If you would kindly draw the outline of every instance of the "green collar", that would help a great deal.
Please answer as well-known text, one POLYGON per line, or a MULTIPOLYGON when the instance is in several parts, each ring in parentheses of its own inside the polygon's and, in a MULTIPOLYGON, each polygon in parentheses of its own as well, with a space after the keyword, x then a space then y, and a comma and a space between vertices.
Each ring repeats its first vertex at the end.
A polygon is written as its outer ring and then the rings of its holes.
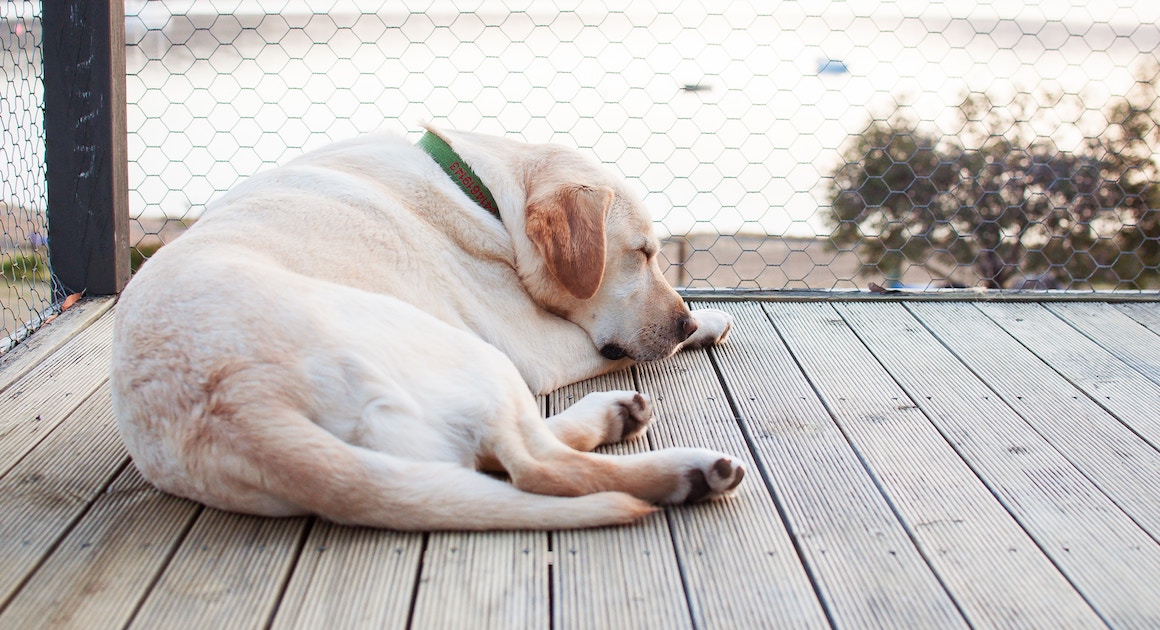
POLYGON ((421 148, 435 160, 444 171, 460 188, 465 194, 479 205, 502 221, 498 207, 490 191, 483 182, 463 159, 442 139, 428 130, 417 144, 421 148))

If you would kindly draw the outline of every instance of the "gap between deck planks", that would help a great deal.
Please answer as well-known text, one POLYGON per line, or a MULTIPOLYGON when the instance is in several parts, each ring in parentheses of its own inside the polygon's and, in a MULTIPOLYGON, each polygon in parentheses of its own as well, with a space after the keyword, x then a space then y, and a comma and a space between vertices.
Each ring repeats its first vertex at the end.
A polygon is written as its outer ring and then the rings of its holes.
POLYGON ((1160 344, 1156 304, 780 303, 717 303, 740 318, 729 344, 571 386, 542 401, 553 414, 591 390, 640 389, 654 396, 658 419, 647 438, 605 449, 619 453, 676 445, 716 448, 740 456, 751 472, 736 496, 724 502, 666 510, 632 527, 557 533, 409 534, 341 527, 312 519, 263 519, 220 513, 156 492, 138 477, 115 436, 107 392, 108 305, 83 306, 73 319, 79 333, 46 341, 40 358, 8 360, 20 373, 0 372, 4 405, 0 421, 0 542, 0 624, 102 627, 265 627, 463 627, 787 627, 980 626, 1150 627, 1160 623, 1158 515, 1156 421, 1160 344))

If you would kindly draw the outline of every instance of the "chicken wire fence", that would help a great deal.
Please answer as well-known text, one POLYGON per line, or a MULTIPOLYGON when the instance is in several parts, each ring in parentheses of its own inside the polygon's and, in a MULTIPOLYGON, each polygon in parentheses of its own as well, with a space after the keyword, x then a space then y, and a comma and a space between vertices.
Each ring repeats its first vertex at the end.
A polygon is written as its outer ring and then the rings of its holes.
MULTIPOLYGON (((1149 0, 1001 2, 651 2, 446 0, 125 0, 131 243, 138 261, 197 221, 206 204, 245 177, 333 140, 384 128, 418 138, 421 122, 579 147, 624 176, 652 210, 665 243, 662 264, 676 286, 725 289, 832 289, 903 286, 1154 290, 1160 286, 1160 194, 1158 185, 1160 4, 1149 0)), ((3 3, 3 117, 6 319, 14 284, 35 313, 50 293, 19 286, 41 282, 44 243, 43 140, 38 121, 37 1, 3 3)))
POLYGON ((40 55, 39 5, 28 2, 7 2, 0 5, 0 80, 0 219, 3 223, 4 235, 0 245, 0 273, 3 277, 3 287, 0 291, 0 354, 22 339, 45 319, 52 307, 53 295, 48 261, 47 240, 43 110, 43 68, 40 55))

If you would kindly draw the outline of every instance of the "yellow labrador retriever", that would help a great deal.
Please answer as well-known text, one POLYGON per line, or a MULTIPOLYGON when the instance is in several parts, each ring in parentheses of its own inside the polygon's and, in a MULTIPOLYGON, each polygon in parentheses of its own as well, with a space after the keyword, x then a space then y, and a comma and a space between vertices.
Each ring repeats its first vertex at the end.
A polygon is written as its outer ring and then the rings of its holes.
POLYGON ((120 433, 140 472, 159 488, 221 509, 270 516, 313 514, 344 523, 405 529, 571 528, 626 523, 668 504, 710 499, 732 491, 745 471, 727 455, 702 449, 675 448, 628 456, 594 454, 591 448, 641 434, 651 419, 649 400, 636 392, 595 393, 545 422, 533 395, 637 362, 661 359, 682 348, 722 342, 732 323, 727 313, 708 309, 691 312, 660 274, 651 219, 623 183, 574 151, 473 134, 430 129, 418 146, 398 137, 374 135, 329 146, 249 179, 212 204, 195 226, 145 264, 119 299, 113 351, 111 390, 120 433), (480 471, 506 471, 511 484, 480 471))

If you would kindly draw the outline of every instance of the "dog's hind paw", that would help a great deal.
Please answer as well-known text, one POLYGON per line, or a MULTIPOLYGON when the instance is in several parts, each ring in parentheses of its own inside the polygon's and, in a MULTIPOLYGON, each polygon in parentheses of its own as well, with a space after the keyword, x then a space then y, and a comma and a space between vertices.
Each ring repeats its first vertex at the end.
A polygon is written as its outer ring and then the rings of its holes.
POLYGON ((672 494, 666 502, 670 504, 691 503, 711 500, 729 494, 740 484, 745 474, 745 469, 741 464, 726 456, 709 453, 715 456, 696 466, 690 468, 684 473, 684 478, 678 485, 677 491, 672 494))

